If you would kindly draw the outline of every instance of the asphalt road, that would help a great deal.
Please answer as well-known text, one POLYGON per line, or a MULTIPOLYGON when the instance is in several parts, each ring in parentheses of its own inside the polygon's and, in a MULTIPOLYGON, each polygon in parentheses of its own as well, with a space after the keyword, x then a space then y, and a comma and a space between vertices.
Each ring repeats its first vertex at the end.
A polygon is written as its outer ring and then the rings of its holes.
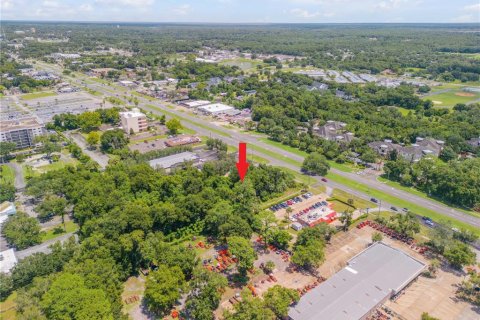
MULTIPOLYGON (((138 97, 140 103, 139 107, 157 114, 162 114, 162 112, 147 106, 147 104, 153 105, 167 112, 188 120, 182 122, 183 125, 194 130, 200 135, 208 136, 221 139, 228 144, 237 147, 239 142, 246 142, 278 154, 278 157, 272 157, 257 150, 250 148, 249 152, 269 160, 271 165, 286 167, 300 173, 300 167, 284 161, 283 159, 288 158, 299 162, 303 162, 303 157, 268 144, 258 140, 258 137, 249 133, 240 132, 216 125, 198 116, 192 115, 169 108, 162 102, 158 100, 152 101, 138 97), (228 134, 230 138, 217 133, 219 131, 228 134), (205 128, 214 128, 217 132, 206 129, 205 128), (200 128, 197 124, 205 126, 200 128)), ((347 178, 365 185, 372 189, 381 191, 395 197, 435 211, 446 216, 462 221, 476 227, 480 228, 480 218, 472 216, 448 206, 386 185, 378 181, 369 179, 352 173, 342 171, 332 168, 331 172, 347 178)), ((314 179, 333 188, 338 188, 346 191, 356 196, 369 200, 371 196, 333 181, 323 182, 320 177, 311 177, 314 179)), ((96 84, 85 84, 90 88, 103 93, 108 96, 115 96, 111 91, 118 92, 118 96, 128 94, 128 89, 123 90, 107 85, 95 83, 96 84), (110 91, 105 91, 106 87, 110 91)), ((42 64, 46 69, 61 74, 61 69, 57 66, 42 64)), ((77 78, 68 78, 77 85, 81 85, 82 81, 77 78)), ((382 201, 382 207, 386 208, 390 208, 390 204, 382 201)))

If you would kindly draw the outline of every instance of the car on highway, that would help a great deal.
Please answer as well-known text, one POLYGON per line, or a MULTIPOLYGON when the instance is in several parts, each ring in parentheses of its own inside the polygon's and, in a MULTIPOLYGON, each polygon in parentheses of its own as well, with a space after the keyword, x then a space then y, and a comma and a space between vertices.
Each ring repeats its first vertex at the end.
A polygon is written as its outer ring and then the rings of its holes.
POLYGON ((370 200, 371 202, 378 203, 378 200, 374 198, 371 198, 370 200))

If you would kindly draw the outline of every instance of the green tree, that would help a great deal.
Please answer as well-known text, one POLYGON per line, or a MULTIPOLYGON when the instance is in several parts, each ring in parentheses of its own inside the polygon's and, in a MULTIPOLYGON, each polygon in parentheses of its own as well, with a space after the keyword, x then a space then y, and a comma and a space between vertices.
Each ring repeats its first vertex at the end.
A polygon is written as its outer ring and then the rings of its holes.
POLYGON ((275 268, 275 263, 272 261, 270 260, 266 262, 264 267, 265 273, 269 274, 272 273, 275 268))
POLYGON ((348 229, 351 224, 353 219, 353 215, 352 212, 348 211, 343 211, 345 212, 342 212, 339 218, 339 221, 343 223, 343 227, 344 231, 348 231, 348 229))
POLYGON ((4 202, 5 201, 14 201, 15 199, 15 194, 16 190, 13 184, 11 183, 5 183, 0 181, 0 203, 4 202))
POLYGON ((16 150, 16 144, 12 142, 0 142, 0 162, 3 162, 9 158, 11 153, 16 150))
POLYGON ((29 217, 25 212, 18 212, 14 215, 10 216, 3 226, 2 230, 2 234, 6 239, 9 244, 15 247, 19 250, 41 243, 41 237, 40 226, 36 218, 29 217))
POLYGON ((213 311, 218 307, 222 293, 227 285, 227 281, 225 277, 217 273, 206 270, 200 267, 194 271, 194 275, 190 283, 190 291, 185 304, 185 312, 188 319, 201 320, 213 320, 214 316, 213 311))
POLYGON ((166 122, 166 126, 171 134, 177 134, 181 129, 182 131, 183 127, 181 123, 178 119, 174 118, 172 118, 166 122))
POLYGON ((303 245, 299 245, 294 248, 292 259, 292 262, 306 269, 315 268, 321 265, 325 258, 323 242, 319 241, 313 241, 303 245))
POLYGON ((100 134, 96 131, 91 131, 87 136, 86 140, 89 145, 91 148, 95 148, 99 142, 100 140, 100 134))
POLYGON ((39 213, 38 219, 46 219, 56 215, 61 216, 63 225, 64 223, 64 218, 67 204, 67 200, 65 198, 54 195, 47 195, 43 201, 34 210, 39 213))
POLYGON ((0 272, 0 301, 3 301, 10 295, 14 288, 13 283, 12 277, 6 273, 0 272))
POLYGON ((460 269, 464 266, 474 264, 476 255, 470 248, 469 246, 459 241, 453 241, 455 242, 444 251, 444 256, 451 265, 456 268, 460 269))
POLYGON ((440 319, 430 316, 427 312, 423 312, 425 313, 422 313, 421 318, 421 320, 440 320, 440 319))
POLYGON ((181 296, 182 289, 185 285, 185 278, 180 268, 175 266, 170 268, 164 265, 160 265, 157 270, 151 272, 148 277, 146 282, 145 297, 148 309, 160 315, 167 313, 174 304, 181 296))
POLYGON ((52 153, 61 151, 61 147, 58 143, 57 139, 55 135, 48 135, 44 136, 39 136, 35 138, 36 143, 41 143, 41 147, 37 150, 42 153, 45 153, 47 158, 51 158, 52 153))
POLYGON ((95 130, 99 128, 102 122, 101 121, 101 117, 99 113, 94 111, 88 111, 79 115, 78 118, 79 125, 82 131, 87 132, 89 132, 95 130))
POLYGON ((330 168, 330 167, 325 156, 315 152, 313 152, 305 157, 305 158, 302 165, 302 170, 311 174, 319 175, 321 176, 325 176, 330 168))
POLYGON ((233 255, 238 259, 237 268, 241 275, 245 275, 249 269, 253 268, 253 264, 257 256, 249 240, 242 237, 235 236, 227 238, 228 249, 232 255, 233 255))
POLYGON ((284 250, 288 249, 289 243, 292 238, 292 236, 288 231, 279 229, 278 228, 276 229, 270 230, 269 235, 269 242, 275 246, 279 248, 284 250))
POLYGON ((103 291, 98 289, 88 289, 85 285, 84 280, 81 276, 68 273, 63 273, 56 277, 48 290, 42 297, 40 304, 48 319, 58 320, 71 319, 85 320, 92 319, 113 320, 113 316, 110 309, 111 307, 103 291))
POLYGON ((381 233, 377 232, 374 232, 372 235, 372 242, 378 242, 382 241, 383 237, 381 233))
POLYGON ((439 155, 439 158, 446 162, 456 159, 457 159, 457 153, 449 146, 445 146, 441 151, 439 155))
POLYGON ((242 301, 234 305, 234 312, 226 311, 224 314, 224 320, 272 320, 276 319, 275 313, 268 308, 266 308, 264 302, 258 298, 252 297, 250 292, 245 289, 242 293, 242 301))
POLYGON ((106 152, 110 153, 116 150, 126 147, 129 141, 128 137, 124 134, 123 130, 117 129, 113 129, 115 130, 110 130, 103 133, 100 140, 101 142, 101 149, 106 152))
POLYGON ((263 297, 266 306, 273 311, 278 318, 282 319, 286 317, 288 313, 289 307, 291 304, 299 301, 300 297, 299 293, 295 290, 286 288, 279 285, 275 285, 267 290, 263 297))

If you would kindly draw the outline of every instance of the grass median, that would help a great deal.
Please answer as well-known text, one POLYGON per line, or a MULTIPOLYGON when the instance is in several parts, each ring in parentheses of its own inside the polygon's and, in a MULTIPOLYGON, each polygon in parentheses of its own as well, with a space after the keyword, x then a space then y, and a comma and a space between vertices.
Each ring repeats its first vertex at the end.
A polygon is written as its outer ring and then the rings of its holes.
POLYGON ((373 189, 363 184, 354 181, 334 173, 330 173, 326 176, 331 180, 364 193, 370 196, 387 202, 399 208, 407 208, 414 213, 421 216, 426 216, 437 222, 450 222, 452 226, 461 229, 466 229, 480 236, 480 230, 477 228, 467 223, 446 216, 435 211, 402 199, 397 198, 381 191, 376 189, 373 189))
POLYGON ((146 106, 150 108, 158 111, 164 114, 177 119, 190 123, 194 125, 213 132, 220 135, 227 137, 231 137, 229 134, 217 129, 212 126, 208 126, 200 123, 195 122, 191 120, 178 115, 169 111, 167 111, 161 108, 151 104, 147 104, 146 106))

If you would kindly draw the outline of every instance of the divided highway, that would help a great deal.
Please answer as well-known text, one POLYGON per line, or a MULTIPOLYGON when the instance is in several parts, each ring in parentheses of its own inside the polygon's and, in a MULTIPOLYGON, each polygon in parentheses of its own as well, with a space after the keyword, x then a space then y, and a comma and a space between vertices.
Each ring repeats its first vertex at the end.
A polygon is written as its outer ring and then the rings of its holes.
MULTIPOLYGON (((292 164, 293 161, 287 162, 283 159, 290 159, 300 163, 303 162, 303 157, 263 142, 259 140, 258 136, 250 133, 240 132, 216 125, 200 117, 176 110, 168 107, 162 102, 158 100, 151 101, 141 97, 137 97, 140 103, 138 106, 155 114, 171 114, 185 120, 181 122, 184 126, 194 130, 200 135, 209 136, 213 138, 218 138, 230 145, 237 147, 239 142, 246 142, 253 146, 258 146, 258 149, 250 147, 248 152, 269 160, 271 165, 288 168, 297 172, 301 172, 300 166, 292 164), (268 154, 261 152, 260 147, 278 155, 278 157, 274 157, 268 154)), ((342 171, 332 168, 331 172, 348 179, 365 185, 373 190, 377 190, 397 198, 404 200, 422 207, 430 209, 447 216, 469 224, 480 229, 480 218, 472 216, 443 204, 388 186, 378 181, 369 179, 352 173, 342 171)), ((69 80, 77 85, 86 86, 93 90, 101 92, 107 96, 117 96, 111 92, 118 92, 118 96, 128 94, 129 90, 97 83, 87 83, 78 78, 68 77, 69 80)), ((311 177, 319 182, 328 185, 329 187, 341 189, 361 198, 368 200, 372 197, 364 193, 333 181, 324 182, 318 177, 311 177)), ((61 74, 61 68, 55 65, 39 63, 44 69, 61 74)), ((390 208, 391 205, 382 200, 382 209, 390 208)))

